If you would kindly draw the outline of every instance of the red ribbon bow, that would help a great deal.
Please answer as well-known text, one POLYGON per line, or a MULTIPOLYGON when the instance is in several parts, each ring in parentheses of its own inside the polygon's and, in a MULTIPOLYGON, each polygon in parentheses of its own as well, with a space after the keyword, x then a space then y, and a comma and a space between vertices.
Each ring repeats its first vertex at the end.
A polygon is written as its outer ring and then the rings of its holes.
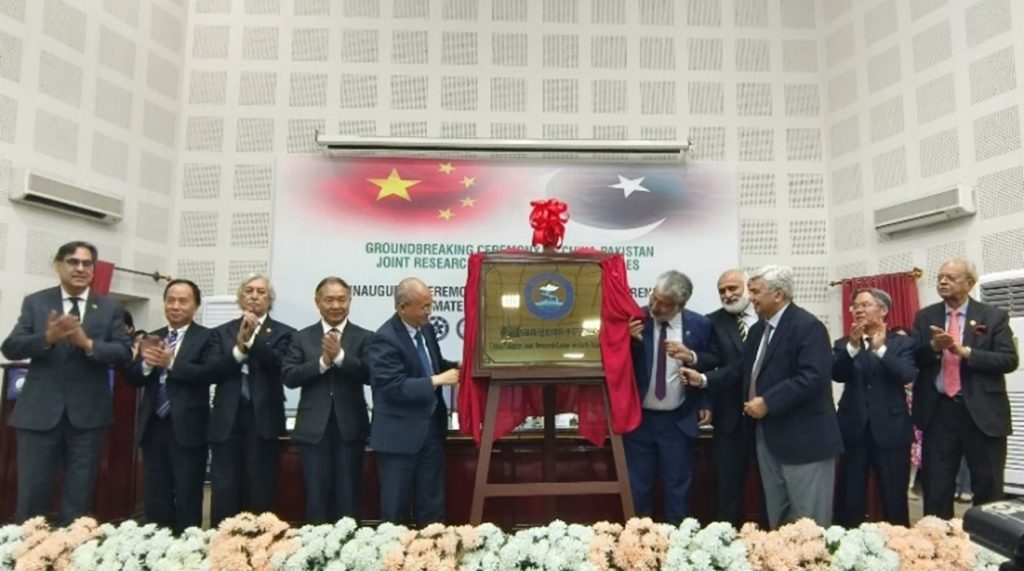
POLYGON ((530 203, 533 208, 530 217, 530 225, 534 229, 532 245, 540 245, 545 248, 561 248, 565 230, 565 223, 569 220, 568 208, 567 204, 557 199, 548 199, 546 200, 535 200, 530 203))

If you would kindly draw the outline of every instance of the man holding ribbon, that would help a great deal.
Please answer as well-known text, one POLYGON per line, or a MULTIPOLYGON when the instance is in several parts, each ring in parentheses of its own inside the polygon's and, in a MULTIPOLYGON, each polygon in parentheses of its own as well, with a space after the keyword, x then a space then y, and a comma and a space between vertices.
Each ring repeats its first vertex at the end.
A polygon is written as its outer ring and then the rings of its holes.
POLYGON ((142 448, 144 469, 144 507, 147 521, 168 528, 179 534, 188 527, 201 525, 207 454, 207 429, 209 410, 210 365, 219 358, 219 345, 214 331, 192 321, 201 302, 200 288, 189 279, 170 280, 164 291, 164 311, 168 326, 156 330, 141 342, 140 353, 126 375, 128 382, 143 389, 143 395, 137 411, 136 442, 142 448))
POLYGON ((918 345, 916 355, 919 372, 914 384, 912 417, 915 424, 923 431, 922 452, 922 469, 924 496, 924 514, 952 518, 955 481, 961 457, 965 457, 970 474, 975 506, 1002 499, 1008 436, 1011 432, 1011 417, 1005 375, 1017 369, 1019 360, 1007 311, 970 298, 968 294, 978 280, 977 270, 970 260, 958 257, 943 263, 937 277, 937 292, 943 301, 921 309, 915 317, 913 336, 918 345))
POLYGON ((660 475, 665 491, 664 519, 675 526, 687 515, 693 472, 693 457, 700 426, 711 422, 711 412, 706 390, 687 386, 680 372, 680 367, 700 367, 712 359, 706 353, 711 333, 710 321, 703 315, 684 309, 693 291, 692 282, 686 275, 676 271, 667 271, 657 279, 644 320, 630 321, 631 350, 642 410, 641 425, 624 437, 628 472, 637 516, 650 516, 652 512, 652 492, 655 476, 660 475))

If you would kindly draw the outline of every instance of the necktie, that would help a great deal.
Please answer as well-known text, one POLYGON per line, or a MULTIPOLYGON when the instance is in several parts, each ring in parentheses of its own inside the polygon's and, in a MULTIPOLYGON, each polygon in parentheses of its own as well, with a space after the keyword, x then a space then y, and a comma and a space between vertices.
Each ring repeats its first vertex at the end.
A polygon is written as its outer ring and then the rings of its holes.
MULTIPOLYGON (((248 356, 241 366, 241 396, 244 401, 248 403, 251 399, 250 380, 248 362, 248 356)), ((256 330, 251 339, 250 347, 255 344, 255 338, 258 334, 260 325, 258 325, 256 330)))
POLYGON ((80 311, 79 302, 82 299, 79 297, 69 297, 72 304, 68 315, 74 316, 76 319, 81 320, 81 315, 80 311))
MULTIPOLYGON (((164 418, 170 413, 170 404, 167 392, 166 381, 167 373, 165 370, 161 375, 156 396, 156 415, 160 418, 164 418)), ((177 330, 172 329, 169 333, 165 340, 168 347, 173 353, 179 340, 179 335, 177 330)))
POLYGON ((422 332, 417 330, 415 337, 417 351, 421 366, 425 375, 430 376, 434 375, 434 370, 426 348, 422 332))
POLYGON ((748 393, 748 401, 757 396, 756 388, 756 384, 767 350, 773 328, 770 324, 766 325, 758 350, 752 370, 751 377, 751 381, 748 393))
POLYGON ((746 322, 744 318, 744 313, 736 314, 737 326, 738 330, 741 341, 744 342, 746 341, 748 332, 746 322))
POLYGON ((666 395, 667 390, 666 381, 666 345, 665 347, 667 328, 667 322, 661 322, 659 332, 657 358, 655 372, 655 396, 658 400, 662 400, 666 395))
MULTIPOLYGON (((945 394, 950 397, 954 397, 961 392, 961 375, 960 366, 961 360, 960 356, 950 351, 945 350, 942 355, 943 377, 943 386, 945 394)), ((949 320, 948 333, 955 341, 960 342, 960 329, 958 312, 948 312, 949 320)))

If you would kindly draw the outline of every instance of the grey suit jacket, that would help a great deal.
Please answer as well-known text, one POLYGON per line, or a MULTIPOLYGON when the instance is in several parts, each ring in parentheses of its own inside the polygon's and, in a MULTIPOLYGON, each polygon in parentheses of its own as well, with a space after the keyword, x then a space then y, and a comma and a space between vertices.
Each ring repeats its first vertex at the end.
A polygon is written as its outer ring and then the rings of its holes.
POLYGON ((66 341, 46 346, 45 334, 51 312, 64 313, 60 287, 53 287, 25 296, 19 319, 0 349, 5 357, 11 360, 31 360, 23 389, 9 421, 12 427, 31 430, 49 430, 56 426, 65 410, 72 426, 83 430, 108 426, 114 422, 110 383, 110 368, 131 362, 131 340, 124 331, 122 306, 119 302, 91 292, 87 300, 83 324, 86 335, 94 341, 93 353, 89 355, 66 341))

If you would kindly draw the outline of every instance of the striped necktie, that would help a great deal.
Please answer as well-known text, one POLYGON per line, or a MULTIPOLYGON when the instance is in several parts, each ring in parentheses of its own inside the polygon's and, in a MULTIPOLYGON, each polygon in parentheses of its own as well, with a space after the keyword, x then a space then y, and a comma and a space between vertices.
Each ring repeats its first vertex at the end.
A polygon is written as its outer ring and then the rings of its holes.
MULTIPOLYGON (((165 418, 170 412, 170 402, 167 393, 167 387, 166 383, 167 375, 166 369, 161 375, 156 396, 156 415, 160 418, 165 418)), ((166 344, 173 354, 180 339, 179 332, 173 328, 165 339, 166 344)))
POLYGON ((743 312, 736 315, 737 325, 738 330, 741 341, 744 342, 746 341, 748 332, 743 312))

